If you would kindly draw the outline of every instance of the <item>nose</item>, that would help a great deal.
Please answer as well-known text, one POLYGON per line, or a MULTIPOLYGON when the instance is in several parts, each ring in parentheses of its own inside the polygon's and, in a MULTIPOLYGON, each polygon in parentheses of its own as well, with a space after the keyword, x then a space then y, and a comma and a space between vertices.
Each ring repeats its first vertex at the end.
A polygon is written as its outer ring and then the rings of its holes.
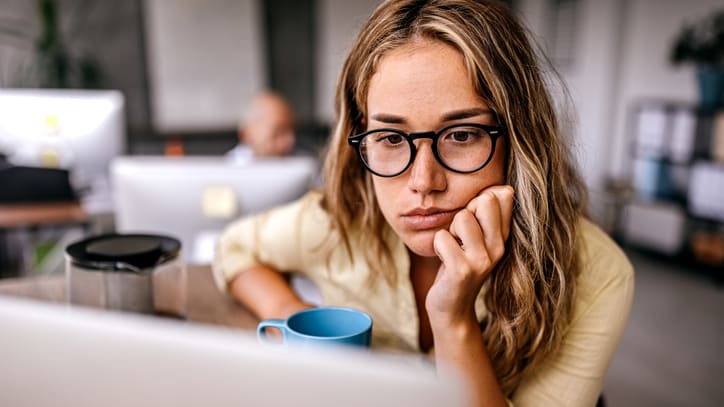
POLYGON ((410 175, 408 181, 408 186, 412 191, 423 194, 427 194, 436 191, 444 191, 447 186, 447 182, 445 170, 437 160, 434 155, 432 148, 431 140, 420 140, 416 146, 417 152, 410 169, 410 175))

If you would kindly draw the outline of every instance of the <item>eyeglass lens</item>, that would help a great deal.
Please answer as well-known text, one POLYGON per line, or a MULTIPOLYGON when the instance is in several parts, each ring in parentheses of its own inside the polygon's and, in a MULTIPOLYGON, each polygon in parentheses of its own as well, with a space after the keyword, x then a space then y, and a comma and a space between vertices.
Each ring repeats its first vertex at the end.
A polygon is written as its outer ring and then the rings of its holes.
MULTIPOLYGON (((454 171, 469 172, 477 169, 488 161, 493 151, 493 139, 488 132, 481 128, 467 125, 460 125, 444 129, 437 138, 436 147, 439 159, 446 166, 454 171)), ((360 142, 360 154, 366 165, 373 171, 382 175, 392 175, 402 172, 410 163, 412 159, 413 144, 411 139, 406 137, 404 132, 384 130, 370 132, 360 142)))

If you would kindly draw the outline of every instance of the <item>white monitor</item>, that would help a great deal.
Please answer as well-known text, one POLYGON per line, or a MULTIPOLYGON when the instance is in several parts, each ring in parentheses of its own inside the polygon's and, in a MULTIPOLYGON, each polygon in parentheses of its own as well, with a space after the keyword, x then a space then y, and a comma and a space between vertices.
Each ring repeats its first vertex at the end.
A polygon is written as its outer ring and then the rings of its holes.
POLYGON ((122 154, 125 148, 125 133, 124 98, 121 92, 114 90, 11 89, 0 89, 0 151, 12 164, 35 167, 52 167, 69 169, 74 187, 84 189, 105 181, 108 175, 108 163, 112 157, 122 154))
POLYGON ((213 256, 214 240, 223 228, 238 217, 253 214, 291 201, 300 197, 312 188, 318 173, 318 163, 314 158, 301 156, 279 158, 257 159, 241 164, 235 164, 221 157, 171 157, 132 156, 115 158, 111 164, 111 183, 116 229, 120 232, 144 232, 168 234, 181 240, 183 257, 186 262, 194 264, 209 263, 213 256))
POLYGON ((369 352, 324 348, 295 351, 291 349, 276 349, 257 343, 255 338, 243 331, 131 314, 79 308, 0 296, 0 325, 4 329, 0 339, 0 359, 3 373, 0 406, 75 406, 79 407, 154 406, 184 407, 189 406, 312 406, 316 407, 359 406, 391 407, 462 406, 464 399, 459 382, 447 374, 438 376, 429 363, 411 355, 389 355, 373 350, 369 352))

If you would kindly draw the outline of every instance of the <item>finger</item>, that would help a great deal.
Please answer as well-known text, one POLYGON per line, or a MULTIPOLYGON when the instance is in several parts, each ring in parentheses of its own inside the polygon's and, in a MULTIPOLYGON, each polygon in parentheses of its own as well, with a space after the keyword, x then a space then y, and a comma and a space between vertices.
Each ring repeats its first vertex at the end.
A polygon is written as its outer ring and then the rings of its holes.
POLYGON ((493 197, 497 202, 497 206, 498 210, 493 212, 487 212, 488 214, 497 214, 500 220, 500 229, 504 241, 506 241, 510 233, 510 225, 512 217, 512 209, 514 198, 514 192, 511 186, 505 185, 495 185, 485 189, 475 198, 468 204, 468 208, 479 217, 483 216, 487 210, 483 208, 488 201, 493 197))
POLYGON ((489 257, 495 262, 501 258, 504 252, 505 239, 504 234, 504 228, 502 222, 502 211, 497 196, 490 190, 486 189, 468 205, 475 208, 475 216, 483 231, 485 246, 489 257))
POLYGON ((433 241, 433 246, 435 253, 445 266, 446 268, 456 270, 464 257, 464 253, 455 237, 448 231, 443 229, 436 232, 433 241))
POLYGON ((454 217, 449 228, 450 233, 458 240, 463 249, 468 248, 472 248, 484 245, 484 232, 474 213, 466 208, 462 208, 454 217))
POLYGON ((462 249, 468 262, 474 270, 485 271, 490 265, 490 258, 485 240, 485 233, 475 215, 467 209, 462 209, 454 217, 450 227, 450 232, 453 236, 458 238, 462 244, 462 249))
POLYGON ((506 185, 492 187, 492 192, 497 196, 501 211, 501 222, 503 230, 504 241, 508 239, 510 232, 512 216, 512 212, 514 203, 514 190, 512 186, 506 185))

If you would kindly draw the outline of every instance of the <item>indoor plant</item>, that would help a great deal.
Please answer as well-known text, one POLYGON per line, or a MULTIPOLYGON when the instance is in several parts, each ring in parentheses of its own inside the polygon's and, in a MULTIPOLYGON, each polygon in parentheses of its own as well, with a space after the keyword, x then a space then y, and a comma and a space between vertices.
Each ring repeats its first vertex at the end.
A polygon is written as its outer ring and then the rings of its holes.
POLYGON ((702 108, 709 109, 720 107, 724 101, 724 9, 710 14, 691 24, 687 24, 682 27, 675 39, 671 54, 671 61, 676 65, 686 63, 692 63, 696 68, 700 92, 700 103, 702 108))
POLYGON ((101 89, 103 84, 103 76, 96 58, 86 53, 79 52, 78 47, 69 47, 75 39, 85 34, 83 21, 77 21, 88 13, 87 8, 93 7, 95 3, 82 2, 70 12, 65 11, 66 26, 61 27, 61 14, 60 5, 66 3, 58 0, 35 0, 35 11, 37 15, 25 14, 25 8, 21 9, 18 17, 9 17, 0 12, 0 45, 7 47, 14 52, 0 55, 3 62, 0 67, 0 87, 78 88, 101 89), (36 25, 32 18, 38 18, 36 25), (33 55, 26 60, 25 55, 33 55))

